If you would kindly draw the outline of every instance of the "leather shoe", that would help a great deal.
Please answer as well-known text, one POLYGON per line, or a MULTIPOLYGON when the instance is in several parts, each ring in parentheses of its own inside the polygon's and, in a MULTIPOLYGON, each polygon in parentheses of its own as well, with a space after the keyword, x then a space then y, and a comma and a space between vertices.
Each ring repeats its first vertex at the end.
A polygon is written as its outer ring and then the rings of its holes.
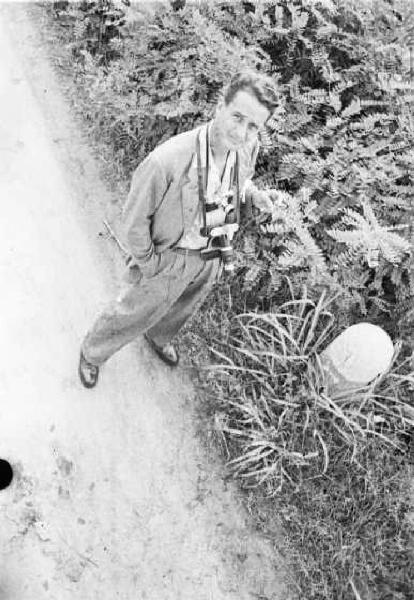
POLYGON ((179 359, 179 355, 174 345, 168 344, 162 347, 158 345, 146 334, 143 335, 147 341, 152 348, 163 361, 170 366, 174 367, 178 365, 179 359))
POLYGON ((86 360, 81 350, 80 356, 79 365, 78 371, 80 379, 85 388, 93 388, 96 384, 98 379, 99 373, 99 367, 93 364, 86 360))

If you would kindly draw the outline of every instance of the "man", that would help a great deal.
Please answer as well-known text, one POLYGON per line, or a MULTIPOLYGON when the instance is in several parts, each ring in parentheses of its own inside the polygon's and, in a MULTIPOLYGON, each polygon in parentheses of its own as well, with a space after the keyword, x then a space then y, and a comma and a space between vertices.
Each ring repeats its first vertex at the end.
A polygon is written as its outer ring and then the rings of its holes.
POLYGON ((213 120, 193 130, 174 136, 151 152, 135 171, 122 219, 124 243, 130 254, 123 288, 119 296, 96 321, 82 343, 79 366, 79 376, 84 386, 90 388, 96 386, 100 366, 119 349, 142 333, 155 351, 168 365, 176 366, 180 357, 171 340, 207 295, 222 268, 224 252, 217 249, 212 236, 223 227, 228 228, 228 236, 219 238, 228 242, 237 227, 240 201, 250 200, 259 209, 272 212, 273 204, 267 193, 257 189, 251 181, 259 146, 257 135, 278 104, 278 96, 272 80, 258 72, 247 70, 235 75, 226 88, 213 120))

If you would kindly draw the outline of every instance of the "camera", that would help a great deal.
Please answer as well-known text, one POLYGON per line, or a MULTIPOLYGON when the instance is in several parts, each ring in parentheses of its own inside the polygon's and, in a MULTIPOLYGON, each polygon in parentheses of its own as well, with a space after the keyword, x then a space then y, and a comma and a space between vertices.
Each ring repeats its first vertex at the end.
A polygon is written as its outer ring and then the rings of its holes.
POLYGON ((207 260, 220 256, 222 257, 224 272, 228 274, 232 273, 235 268, 233 257, 233 248, 231 244, 232 239, 239 226, 237 222, 236 212, 234 207, 231 203, 232 192, 227 194, 227 203, 223 202, 219 204, 215 201, 206 203, 206 220, 208 220, 208 224, 200 229, 201 236, 209 237, 209 243, 206 249, 201 250, 201 256, 207 260))

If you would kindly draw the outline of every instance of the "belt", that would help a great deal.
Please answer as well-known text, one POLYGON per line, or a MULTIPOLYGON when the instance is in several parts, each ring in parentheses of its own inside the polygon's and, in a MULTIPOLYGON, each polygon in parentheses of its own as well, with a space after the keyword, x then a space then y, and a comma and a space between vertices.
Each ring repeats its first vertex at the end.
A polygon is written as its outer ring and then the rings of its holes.
POLYGON ((174 252, 188 256, 197 255, 202 259, 207 261, 216 258, 220 258, 221 254, 219 249, 206 249, 208 248, 196 249, 175 247, 171 249, 174 251, 174 252))
POLYGON ((187 248, 175 247, 171 249, 177 253, 185 255, 196 255, 200 256, 200 253, 202 249, 195 249, 187 248))

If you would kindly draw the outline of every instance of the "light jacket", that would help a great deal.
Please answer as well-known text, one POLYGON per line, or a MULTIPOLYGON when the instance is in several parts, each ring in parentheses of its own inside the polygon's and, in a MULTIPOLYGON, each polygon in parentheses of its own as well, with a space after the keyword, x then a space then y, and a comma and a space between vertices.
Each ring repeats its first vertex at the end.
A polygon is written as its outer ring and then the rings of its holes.
MULTIPOLYGON (((194 221, 199 200, 197 170, 196 163, 193 159, 196 152, 196 137, 205 124, 192 130, 174 136, 154 149, 139 165, 133 175, 130 191, 123 209, 121 223, 121 236, 130 256, 130 265, 138 265, 144 277, 151 277, 159 271, 162 252, 177 245, 184 232, 190 228, 194 221)), ((252 185, 250 179, 253 175, 259 145, 257 141, 253 145, 239 150, 239 181, 241 190, 248 184, 252 185)))

